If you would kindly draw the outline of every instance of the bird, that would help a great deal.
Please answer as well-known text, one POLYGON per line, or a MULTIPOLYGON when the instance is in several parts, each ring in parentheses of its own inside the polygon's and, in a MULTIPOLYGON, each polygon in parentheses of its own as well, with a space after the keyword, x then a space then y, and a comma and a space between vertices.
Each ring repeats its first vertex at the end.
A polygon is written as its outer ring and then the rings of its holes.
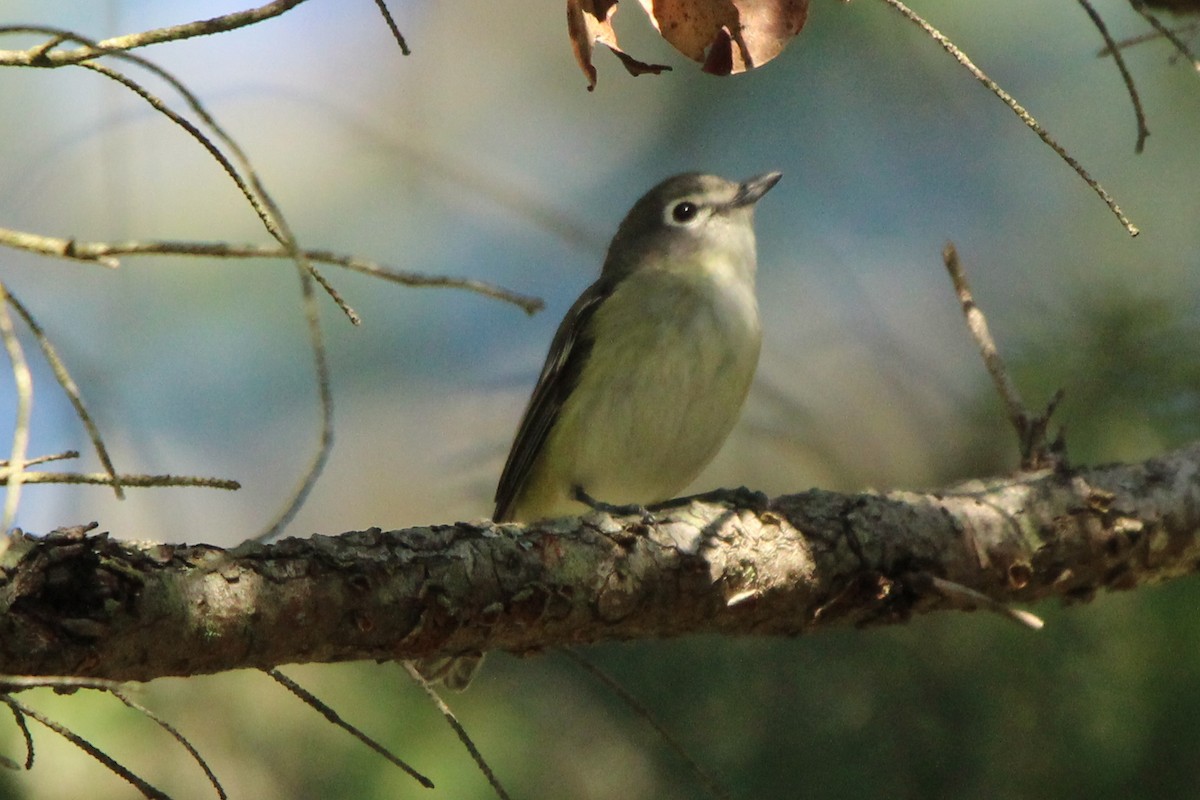
MULTIPOLYGON (((528 522, 581 514, 597 507, 642 507, 669 499, 687 487, 716 454, 736 422, 757 367, 762 337, 755 287, 757 257, 753 218, 755 205, 783 176, 773 171, 740 182, 694 172, 668 177, 639 199, 624 218, 610 244, 598 279, 584 290, 560 323, 518 429, 497 485, 493 521, 528 522)), ((424 660, 417 666, 424 676, 454 689, 465 689, 481 660, 481 653, 424 660)))
POLYGON ((521 422, 496 489, 493 520, 528 522, 583 513, 589 509, 588 497, 609 504, 644 506, 671 498, 688 485, 713 458, 736 421, 756 370, 761 344, 761 329, 755 292, 756 248, 753 221, 754 204, 782 178, 774 171, 739 183, 696 172, 670 177, 646 193, 626 215, 611 243, 599 278, 578 297, 559 326, 521 422))

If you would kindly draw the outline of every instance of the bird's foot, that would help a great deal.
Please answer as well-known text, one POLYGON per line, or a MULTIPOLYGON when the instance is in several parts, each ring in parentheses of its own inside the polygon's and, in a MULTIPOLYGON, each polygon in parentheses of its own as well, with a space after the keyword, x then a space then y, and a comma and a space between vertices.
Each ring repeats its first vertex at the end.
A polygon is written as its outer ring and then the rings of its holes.
POLYGON ((582 486, 576 485, 572 491, 572 498, 595 511, 602 511, 614 516, 638 515, 644 525, 656 525, 656 520, 646 507, 639 504, 626 504, 614 505, 596 499, 586 492, 582 486))

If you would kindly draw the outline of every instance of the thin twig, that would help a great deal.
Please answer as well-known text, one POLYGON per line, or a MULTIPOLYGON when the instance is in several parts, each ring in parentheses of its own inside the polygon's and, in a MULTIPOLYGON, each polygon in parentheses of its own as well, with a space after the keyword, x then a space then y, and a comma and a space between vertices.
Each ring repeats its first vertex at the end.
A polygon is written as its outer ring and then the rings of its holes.
POLYGON ((532 315, 544 308, 544 301, 537 297, 523 294, 486 282, 473 279, 399 271, 359 257, 344 256, 321 250, 307 251, 312 259, 320 262, 340 265, 348 269, 404 285, 418 287, 439 287, 463 289, 516 305, 528 314, 532 315))
POLYGON ((84 426, 99 460, 118 499, 123 499, 124 495, 119 478, 97 426, 83 403, 80 391, 49 339, 27 308, 10 293, 7 297, 8 302, 24 321, 38 343, 57 381, 71 403, 77 416, 84 426))
POLYGON ((70 40, 69 36, 59 34, 52 37, 45 42, 32 48, 28 51, 31 56, 31 62, 36 63, 43 61, 49 52, 63 43, 70 40))
POLYGON ((1023 469, 1032 470, 1063 463, 1062 453, 1053 453, 1045 438, 1050 418, 1062 398, 1061 390, 1055 394, 1042 415, 1035 418, 1027 410, 990 333, 985 316, 974 300, 966 276, 953 243, 948 242, 943 249, 943 260, 952 282, 969 330, 979 349, 986 368, 1005 406, 1007 415, 1018 436, 1023 469))
POLYGON ((639 717, 649 725, 666 744, 688 767, 696 776, 710 796, 724 800, 731 798, 730 793, 723 787, 696 762, 675 738, 650 712, 642 703, 602 669, 571 648, 559 648, 560 652, 604 686, 622 701, 639 717))
MULTIPOLYGON (((1121 50, 1148 42, 1157 42, 1161 38, 1175 36, 1182 34, 1191 34, 1200 28, 1200 19, 1165 31, 1155 30, 1149 34, 1141 34, 1137 36, 1130 36, 1116 43, 1116 48, 1121 50)), ((1106 46, 1101 48, 1096 55, 1103 59, 1105 56, 1112 55, 1112 48, 1106 46)), ((1188 58, 1192 60, 1195 70, 1200 72, 1200 61, 1193 60, 1189 53, 1188 58)), ((1158 18, 1154 18, 1154 22, 1158 22, 1158 18)))
POLYGON ((385 0, 374 0, 377 6, 384 18, 388 27, 400 48, 402 55, 407 56, 412 54, 392 15, 386 6, 385 0))
POLYGON ((121 690, 109 688, 109 692, 129 708, 140 713, 158 725, 187 750, 194 760, 202 769, 221 800, 227 800, 228 796, 218 779, 205 760, 196 749, 178 730, 165 720, 147 708, 129 698, 121 690))
MULTIPOLYGON (((68 460, 75 459, 80 457, 80 452, 73 450, 69 450, 55 454, 51 454, 29 458, 25 460, 25 467, 61 460, 68 460)), ((6 464, 6 461, 0 461, 0 465, 6 464)))
POLYGON ((206 150, 218 163, 235 184, 243 196, 250 204, 270 234, 278 240, 282 236, 272 215, 226 155, 193 123, 166 105, 164 101, 121 72, 99 64, 86 63, 81 66, 108 77, 129 89, 178 126, 182 128, 206 150))
POLYGON ((33 739, 24 715, 19 709, 11 704, 8 704, 18 727, 21 730, 26 748, 26 757, 23 766, 26 771, 31 770, 34 764, 35 754, 33 739))
POLYGON ((1159 34, 1167 39, 1181 55, 1190 60, 1194 69, 1200 73, 1200 60, 1192 52, 1186 43, 1173 31, 1162 23, 1154 14, 1149 11, 1141 0, 1130 0, 1131 5, 1159 34))
POLYGON ((7 693, 36 688, 52 688, 60 690, 73 689, 93 689, 106 691, 118 689, 122 686, 123 682, 106 679, 75 676, 34 675, 6 675, 0 674, 0 691, 7 693))
POLYGON ((275 669, 263 669, 265 673, 283 686, 307 705, 317 711, 330 722, 353 736, 371 749, 408 774, 426 788, 434 788, 434 783, 427 777, 417 771, 378 742, 344 719, 328 705, 282 673, 275 669))
POLYGON ((1048 146, 1079 175, 1082 180, 1101 198, 1131 236, 1136 236, 1141 232, 1125 215, 1115 201, 1101 185, 1091 177, 1081 164, 1068 153, 1017 101, 973 63, 970 58, 944 35, 900 0, 883 0, 924 31, 974 77, 1003 102, 1048 146))
POLYGON ((33 383, 31 374, 20 343, 16 335, 9 309, 11 295, 4 284, 0 281, 0 334, 10 361, 17 400, 12 446, 8 462, 9 478, 5 483, 7 487, 2 519, 0 523, 0 535, 6 535, 14 523, 25 475, 25 463, 30 433, 29 427, 33 401, 33 383))
POLYGON ((48 718, 8 696, 0 696, 0 700, 58 734, 86 752, 114 773, 128 782, 141 792, 145 797, 157 800, 170 800, 170 797, 153 786, 79 735, 62 725, 48 718))
POLYGON ((1137 136, 1135 146, 1135 152, 1139 154, 1143 152, 1146 139, 1149 133, 1143 108, 1131 74, 1125 61, 1100 14, 1094 8, 1089 0, 1078 0, 1104 40, 1107 47, 1111 49, 1113 57, 1124 82, 1134 108, 1137 128, 1137 136))
MULTIPOLYGON (((181 476, 166 474, 152 475, 123 473, 117 477, 123 488, 172 487, 196 487, 220 489, 233 491, 241 488, 241 484, 234 480, 200 476, 181 476)), ((71 484, 112 485, 112 479, 105 473, 84 473, 25 471, 21 480, 23 484, 71 484)), ((5 462, 0 462, 0 485, 5 485, 9 483, 11 467, 5 462)))
MULTIPOLYGON (((259 7, 230 13, 219 17, 123 35, 96 42, 90 42, 75 50, 52 53, 52 49, 71 37, 59 34, 48 42, 25 51, 0 51, 0 66, 24 66, 53 68, 75 64, 105 55, 110 55, 154 44, 180 40, 232 30, 257 23, 282 14, 305 0, 277 0, 259 7)), ((40 29, 27 26, 0 26, 0 33, 43 33, 40 29)))
POLYGON ((510 796, 505 790, 461 724, 430 683, 419 672, 413 662, 407 661, 401 661, 402 665, 414 682, 421 687, 446 720, 499 797, 503 800, 511 800, 510 796))
POLYGON ((0 244, 10 247, 40 254, 72 260, 86 261, 99 264, 107 268, 114 269, 119 266, 119 259, 101 253, 76 255, 74 251, 74 240, 47 236, 4 228, 0 228, 0 244))
POLYGON ((970 332, 978 347, 988 372, 1005 406, 1007 415, 1022 440, 1026 437, 1029 416, 1018 389, 1008 374, 1007 368, 990 333, 985 316, 976 304, 954 245, 948 242, 943 249, 943 259, 950 276, 970 332))
POLYGON ((217 777, 192 743, 171 724, 140 703, 133 702, 127 695, 114 687, 107 691, 122 703, 146 718, 164 730, 187 751, 208 777, 212 787, 217 790, 217 796, 223 800, 227 800, 228 796, 217 777))
POLYGON ((1010 607, 972 588, 929 574, 932 587, 948 599, 961 603, 965 607, 976 606, 1004 617, 1032 630, 1041 630, 1045 624, 1043 620, 1030 612, 1010 607))
MULTIPOLYGON (((194 241, 138 240, 118 242, 86 242, 0 228, 0 244, 53 257, 101 264, 106 267, 118 268, 120 256, 167 255, 240 259, 260 258, 271 259, 292 257, 283 247, 268 245, 194 241)), ((474 279, 435 275, 395 269, 366 258, 320 249, 303 249, 302 254, 311 261, 338 266, 406 286, 462 289, 513 304, 532 315, 544 307, 544 302, 539 298, 519 293, 495 284, 474 279)))

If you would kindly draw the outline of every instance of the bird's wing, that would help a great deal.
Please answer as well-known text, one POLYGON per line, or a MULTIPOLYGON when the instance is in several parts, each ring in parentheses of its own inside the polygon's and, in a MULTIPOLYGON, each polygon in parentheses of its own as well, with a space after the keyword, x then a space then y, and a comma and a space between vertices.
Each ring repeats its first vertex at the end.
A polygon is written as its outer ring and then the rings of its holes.
POLYGON ((611 282, 601 278, 586 289, 566 314, 554 337, 546 360, 519 427, 496 490, 493 520, 506 521, 513 505, 529 477, 535 461, 545 442, 564 403, 576 384, 592 349, 592 340, 587 334, 589 319, 612 291, 611 282))

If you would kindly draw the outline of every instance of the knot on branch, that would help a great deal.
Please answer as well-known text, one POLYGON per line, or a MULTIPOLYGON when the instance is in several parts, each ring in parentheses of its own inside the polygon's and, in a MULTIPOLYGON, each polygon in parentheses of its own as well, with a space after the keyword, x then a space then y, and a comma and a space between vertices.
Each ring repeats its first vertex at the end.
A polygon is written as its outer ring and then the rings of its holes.
POLYGON ((142 584, 137 573, 120 568, 119 563, 106 557, 106 550, 119 546, 110 541, 108 534, 87 535, 97 524, 58 529, 40 540, 25 534, 12 543, 0 568, 0 619, 5 620, 0 635, 5 638, 16 635, 12 618, 20 618, 25 623, 17 628, 23 632, 29 648, 44 649, 67 644, 75 645, 98 641, 108 632, 114 614, 127 609, 133 604, 142 584))

